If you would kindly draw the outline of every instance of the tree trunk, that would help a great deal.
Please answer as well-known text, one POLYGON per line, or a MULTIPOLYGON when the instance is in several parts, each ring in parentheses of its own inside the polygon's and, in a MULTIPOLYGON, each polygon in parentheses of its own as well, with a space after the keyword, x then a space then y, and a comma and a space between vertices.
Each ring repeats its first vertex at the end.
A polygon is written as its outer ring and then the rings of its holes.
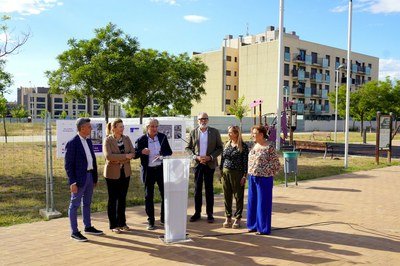
POLYGON ((103 101, 103 105, 105 116, 105 120, 107 125, 109 118, 109 101, 103 101))
POLYGON ((6 122, 5 115, 3 115, 3 125, 4 129, 5 143, 7 143, 7 137, 6 122))
POLYGON ((143 124, 144 108, 143 108, 141 109, 140 110, 140 124, 143 124))

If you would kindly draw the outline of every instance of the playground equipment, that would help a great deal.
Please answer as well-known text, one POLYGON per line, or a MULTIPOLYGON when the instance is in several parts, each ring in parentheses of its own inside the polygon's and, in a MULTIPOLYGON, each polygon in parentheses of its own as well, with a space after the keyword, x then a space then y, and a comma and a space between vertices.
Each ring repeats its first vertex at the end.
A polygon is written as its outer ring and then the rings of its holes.
MULTIPOLYGON (((293 101, 284 101, 284 111, 281 112, 281 125, 288 125, 286 126, 282 126, 281 133, 283 133, 283 137, 280 137, 282 145, 283 144, 289 133, 290 139, 288 144, 293 145, 293 133, 297 126, 297 113, 292 110, 292 105, 296 103, 293 101)), ((259 114, 258 112, 259 120, 259 124, 263 124, 267 128, 269 137, 268 138, 269 141, 274 142, 276 141, 276 131, 277 117, 276 113, 268 113, 261 116, 261 106, 264 100, 258 99, 250 103, 250 107, 253 108, 254 124, 255 126, 257 123, 256 109, 259 105, 259 114), (262 116, 264 119, 264 124, 262 121, 262 116)))

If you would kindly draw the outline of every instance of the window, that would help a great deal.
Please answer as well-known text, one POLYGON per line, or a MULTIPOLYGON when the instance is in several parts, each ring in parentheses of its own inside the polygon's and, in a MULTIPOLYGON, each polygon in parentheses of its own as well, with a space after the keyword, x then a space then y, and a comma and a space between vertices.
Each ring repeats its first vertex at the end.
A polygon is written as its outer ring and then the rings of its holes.
POLYGON ((234 71, 234 75, 236 78, 237 74, 237 71, 234 71))
POLYGON ((234 91, 238 90, 237 89, 237 86, 235 84, 234 86, 234 91))
POLYGON ((318 54, 314 52, 311 53, 312 58, 312 62, 313 64, 317 64, 318 62, 318 57, 317 59, 318 54))
POLYGON ((94 99, 93 102, 93 104, 98 104, 98 99, 94 99))
POLYGON ((226 61, 229 61, 229 63, 232 59, 232 57, 230 56, 226 56, 226 61))
POLYGON ((290 71, 289 68, 290 67, 289 64, 284 64, 284 74, 285 76, 289 76, 290 71))
POLYGON ((84 105, 78 105, 78 109, 81 110, 86 110, 86 106, 84 105))
POLYGON ((330 65, 330 55, 326 55, 325 57, 328 61, 328 68, 330 65))
POLYGON ((230 70, 226 70, 226 76, 231 76, 231 71, 230 70))
POLYGON ((237 57, 235 57, 234 60, 234 62, 237 62, 237 57))
POLYGON ((61 104, 55 104, 54 107, 54 109, 63 109, 63 105, 61 104))
POLYGON ((231 89, 231 85, 226 85, 226 90, 230 91, 231 89))
POLYGON ((46 101, 45 97, 37 97, 36 100, 38 102, 46 102, 46 101))
POLYGON ((45 104, 38 104, 37 103, 36 108, 41 109, 45 109, 45 104))
POLYGON ((284 52, 286 53, 290 53, 290 47, 284 47, 284 52))
POLYGON ((231 100, 230 99, 226 99, 225 103, 226 105, 230 105, 231 104, 231 100))
POLYGON ((62 103, 63 101, 63 99, 61 98, 54 98, 54 102, 57 103, 62 103))

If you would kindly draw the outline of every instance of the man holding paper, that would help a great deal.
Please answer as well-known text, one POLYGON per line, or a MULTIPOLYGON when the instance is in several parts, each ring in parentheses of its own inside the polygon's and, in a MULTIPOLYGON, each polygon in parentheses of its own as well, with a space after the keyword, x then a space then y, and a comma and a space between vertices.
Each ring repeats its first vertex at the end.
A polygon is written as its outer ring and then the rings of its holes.
POLYGON ((148 219, 148 223, 147 230, 155 230, 154 197, 154 189, 155 183, 157 183, 162 200, 161 205, 160 224, 164 224, 164 192, 163 169, 163 157, 172 155, 172 150, 170 146, 166 135, 162 133, 158 132, 159 120, 151 118, 145 122, 147 133, 138 138, 135 143, 135 159, 140 157, 141 167, 140 175, 145 187, 145 208, 148 219))

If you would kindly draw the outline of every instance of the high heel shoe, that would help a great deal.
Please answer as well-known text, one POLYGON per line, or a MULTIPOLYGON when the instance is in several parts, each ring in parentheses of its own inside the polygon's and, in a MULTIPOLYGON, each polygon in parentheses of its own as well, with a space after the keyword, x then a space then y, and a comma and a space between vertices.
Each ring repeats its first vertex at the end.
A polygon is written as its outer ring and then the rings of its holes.
POLYGON ((235 219, 235 220, 232 226, 233 229, 237 229, 240 228, 240 218, 239 218, 235 219))
POLYGON ((229 217, 228 216, 223 224, 223 228, 230 228, 232 225, 232 219, 229 217))

